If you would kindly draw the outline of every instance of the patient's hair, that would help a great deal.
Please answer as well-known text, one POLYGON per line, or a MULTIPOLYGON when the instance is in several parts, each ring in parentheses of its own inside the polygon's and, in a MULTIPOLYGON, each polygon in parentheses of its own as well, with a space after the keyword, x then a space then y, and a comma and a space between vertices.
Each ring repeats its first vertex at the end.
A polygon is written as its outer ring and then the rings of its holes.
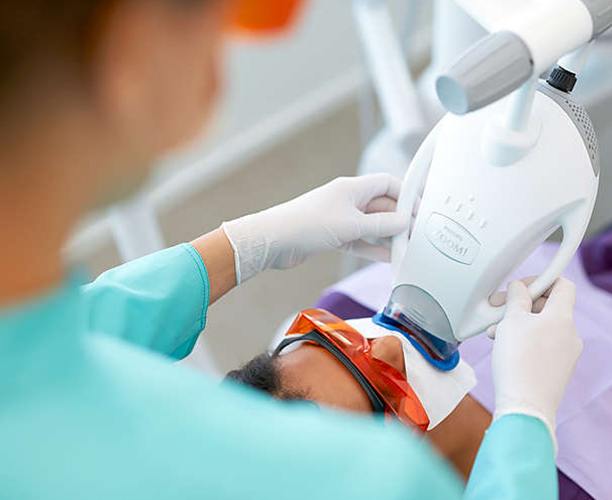
POLYGON ((258 390, 266 393, 278 399, 295 401, 308 399, 304 393, 289 390, 283 387, 281 371, 279 364, 279 358, 267 352, 258 355, 237 369, 231 371, 227 374, 226 379, 258 390))

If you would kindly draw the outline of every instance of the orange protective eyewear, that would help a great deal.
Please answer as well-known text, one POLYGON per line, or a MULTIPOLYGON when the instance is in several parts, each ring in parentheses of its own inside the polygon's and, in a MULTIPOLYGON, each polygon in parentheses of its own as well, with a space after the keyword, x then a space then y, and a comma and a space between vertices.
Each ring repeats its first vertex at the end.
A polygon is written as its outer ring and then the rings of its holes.
POLYGON ((429 424, 429 419, 420 401, 403 374, 388 364, 372 356, 371 340, 367 339, 341 319, 322 309, 310 309, 300 312, 286 333, 290 337, 283 340, 275 350, 274 355, 278 355, 287 346, 298 341, 306 341, 314 343, 324 348, 349 370, 366 393, 375 413, 383 414, 387 417, 396 417, 405 424, 415 427, 422 431, 426 430, 429 424))
POLYGON ((230 16, 229 23, 232 30, 240 32, 254 34, 272 34, 284 31, 293 26, 304 3, 304 0, 234 0, 230 6, 230 16))

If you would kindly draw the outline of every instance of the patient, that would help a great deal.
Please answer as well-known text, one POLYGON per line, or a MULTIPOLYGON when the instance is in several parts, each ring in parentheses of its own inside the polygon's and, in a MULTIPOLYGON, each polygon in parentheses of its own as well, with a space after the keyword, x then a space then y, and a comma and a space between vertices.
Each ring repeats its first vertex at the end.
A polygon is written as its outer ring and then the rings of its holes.
MULTIPOLYGON (((340 410, 368 414, 374 411, 365 391, 352 374, 329 352, 321 346, 305 342, 288 352, 279 354, 265 353, 259 355, 239 369, 229 373, 228 378, 266 392, 278 399, 289 400, 303 399, 340 410)), ((445 402, 444 419, 432 429, 427 431, 427 435, 432 443, 457 469, 464 477, 468 476, 485 431, 491 420, 491 414, 474 399, 465 393, 472 388, 472 371, 465 365, 461 365, 454 370, 461 370, 468 381, 463 391, 457 395, 457 389, 445 402)), ((403 346, 401 340, 395 336, 382 334, 371 341, 372 356, 390 365, 406 377, 406 367, 404 350, 411 347, 403 346)), ((348 323, 361 332, 368 331, 367 337, 372 337, 372 328, 380 328, 369 321, 359 320, 348 323)))
MULTIPOLYGON (((577 500, 612 498, 612 476, 608 471, 612 458, 612 337, 609 326, 612 321, 612 230, 582 245, 581 253, 572 262, 564 274, 576 284, 578 291, 575 313, 577 328, 584 341, 584 351, 560 408, 557 421, 559 485, 560 499, 577 500)), ((349 371, 324 349, 316 345, 302 343, 299 347, 276 356, 261 354, 241 368, 230 373, 228 377, 266 392, 279 399, 307 399, 322 405, 360 413, 372 413, 372 406, 364 391, 349 371)), ((464 342, 461 348, 462 358, 474 368, 478 382, 454 407, 445 419, 426 433, 427 437, 464 477, 468 474, 484 432, 489 424, 494 403, 494 395, 490 362, 492 343, 485 335, 464 342)), ((318 305, 345 319, 370 317, 385 305, 392 284, 389 266, 378 264, 361 271, 326 291, 318 305)), ((393 335, 372 340, 372 354, 406 375, 402 344, 393 335)), ((512 277, 538 275, 558 249, 554 244, 544 244, 512 277)))

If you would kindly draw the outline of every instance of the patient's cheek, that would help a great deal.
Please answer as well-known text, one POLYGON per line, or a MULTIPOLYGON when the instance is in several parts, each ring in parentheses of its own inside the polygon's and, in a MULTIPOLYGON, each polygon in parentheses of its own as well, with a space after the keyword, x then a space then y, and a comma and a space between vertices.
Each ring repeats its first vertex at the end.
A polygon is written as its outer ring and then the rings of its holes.
POLYGON ((404 356, 401 341, 393 336, 388 336, 375 339, 372 343, 372 355, 376 358, 390 365, 400 372, 405 374, 404 356))

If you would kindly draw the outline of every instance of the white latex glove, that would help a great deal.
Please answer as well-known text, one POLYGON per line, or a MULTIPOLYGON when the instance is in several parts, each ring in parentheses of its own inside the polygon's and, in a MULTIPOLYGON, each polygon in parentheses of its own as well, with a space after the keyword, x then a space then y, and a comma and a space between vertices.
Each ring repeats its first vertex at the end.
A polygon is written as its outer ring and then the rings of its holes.
POLYGON ((263 211, 221 225, 234 249, 237 281, 238 285, 267 268, 280 269, 291 268, 301 263, 310 255, 327 250, 341 249, 373 260, 390 260, 390 237, 406 230, 411 221, 395 211, 401 185, 400 180, 388 174, 375 174, 358 177, 342 177, 290 201, 263 211))
POLYGON ((549 429, 556 447, 555 429, 556 425, 556 413, 582 348, 582 340, 578 337, 573 319, 573 310, 575 302, 575 284, 561 277, 552 288, 540 313, 533 313, 533 304, 527 288, 523 282, 512 282, 508 288, 506 313, 496 330, 492 359, 496 406, 495 418, 508 414, 525 414, 541 419, 549 429))

